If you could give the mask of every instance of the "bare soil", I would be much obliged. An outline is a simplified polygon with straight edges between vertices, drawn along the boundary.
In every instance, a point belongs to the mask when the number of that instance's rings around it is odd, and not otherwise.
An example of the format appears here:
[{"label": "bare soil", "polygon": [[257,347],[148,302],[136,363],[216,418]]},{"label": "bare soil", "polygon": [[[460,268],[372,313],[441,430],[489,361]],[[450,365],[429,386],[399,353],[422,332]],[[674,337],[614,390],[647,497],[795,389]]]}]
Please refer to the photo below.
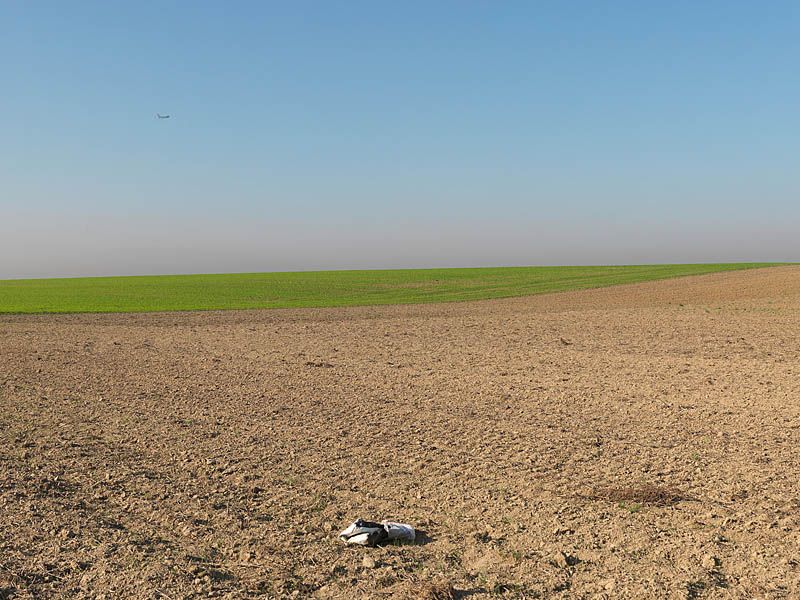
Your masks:
[{"label": "bare soil", "polygon": [[[423,598],[798,598],[800,590],[800,267],[776,267],[537,297],[442,305],[208,313],[0,317],[0,598]],[[406,521],[425,531],[418,544],[371,549],[346,547],[335,535],[357,517]]]}]

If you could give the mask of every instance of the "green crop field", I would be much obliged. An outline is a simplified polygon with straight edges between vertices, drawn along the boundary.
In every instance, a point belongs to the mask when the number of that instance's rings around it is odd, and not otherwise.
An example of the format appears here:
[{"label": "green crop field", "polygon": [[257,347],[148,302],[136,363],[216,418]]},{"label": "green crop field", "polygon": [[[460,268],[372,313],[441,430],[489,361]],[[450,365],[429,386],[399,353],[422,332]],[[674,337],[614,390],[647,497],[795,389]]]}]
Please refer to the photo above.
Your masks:
[{"label": "green crop field", "polygon": [[443,302],[508,297],[590,288],[708,273],[771,266],[775,263],[733,263],[722,264],[645,265],[639,266],[589,266],[337,271],[155,276],[0,280],[0,313],[150,312],[160,311],[344,306]]}]

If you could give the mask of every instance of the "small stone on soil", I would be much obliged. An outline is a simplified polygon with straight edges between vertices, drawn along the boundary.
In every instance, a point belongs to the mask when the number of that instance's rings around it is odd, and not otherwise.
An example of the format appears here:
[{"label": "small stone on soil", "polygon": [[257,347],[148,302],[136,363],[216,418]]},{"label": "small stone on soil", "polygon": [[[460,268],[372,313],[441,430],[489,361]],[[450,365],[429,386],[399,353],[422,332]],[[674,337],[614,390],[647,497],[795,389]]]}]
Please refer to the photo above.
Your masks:
[{"label": "small stone on soil", "polygon": [[371,569],[375,568],[377,565],[376,561],[370,556],[365,556],[362,561],[362,565],[364,568]]}]

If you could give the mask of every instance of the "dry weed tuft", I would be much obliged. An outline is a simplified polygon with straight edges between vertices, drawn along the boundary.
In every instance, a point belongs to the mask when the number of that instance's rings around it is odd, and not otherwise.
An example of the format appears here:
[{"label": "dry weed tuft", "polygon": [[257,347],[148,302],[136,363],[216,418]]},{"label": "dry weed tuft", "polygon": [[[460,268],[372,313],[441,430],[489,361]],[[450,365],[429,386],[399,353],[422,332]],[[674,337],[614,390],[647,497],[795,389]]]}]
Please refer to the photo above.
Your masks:
[{"label": "dry weed tuft", "polygon": [[645,505],[662,506],[671,506],[686,498],[677,488],[653,485],[644,485],[636,487],[632,486],[618,487],[610,487],[597,489],[592,497],[596,499],[611,501],[621,503],[632,503]]},{"label": "dry weed tuft", "polygon": [[409,596],[409,600],[456,600],[455,589],[448,583],[435,583],[425,582],[419,584],[414,588]]}]

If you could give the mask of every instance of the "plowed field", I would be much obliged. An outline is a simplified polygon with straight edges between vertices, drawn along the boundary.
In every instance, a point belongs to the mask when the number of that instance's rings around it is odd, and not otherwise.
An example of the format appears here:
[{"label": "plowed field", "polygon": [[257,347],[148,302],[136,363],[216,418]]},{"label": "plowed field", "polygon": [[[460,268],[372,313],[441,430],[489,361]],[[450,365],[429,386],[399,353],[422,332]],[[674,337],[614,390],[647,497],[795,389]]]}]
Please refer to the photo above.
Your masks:
[{"label": "plowed field", "polygon": [[[706,275],[577,292],[467,303],[327,309],[141,314],[0,316],[0,598],[451,598],[800,598],[800,267],[789,266]],[[423,531],[418,544],[373,549],[346,547],[335,534],[358,517],[407,521]]]}]

